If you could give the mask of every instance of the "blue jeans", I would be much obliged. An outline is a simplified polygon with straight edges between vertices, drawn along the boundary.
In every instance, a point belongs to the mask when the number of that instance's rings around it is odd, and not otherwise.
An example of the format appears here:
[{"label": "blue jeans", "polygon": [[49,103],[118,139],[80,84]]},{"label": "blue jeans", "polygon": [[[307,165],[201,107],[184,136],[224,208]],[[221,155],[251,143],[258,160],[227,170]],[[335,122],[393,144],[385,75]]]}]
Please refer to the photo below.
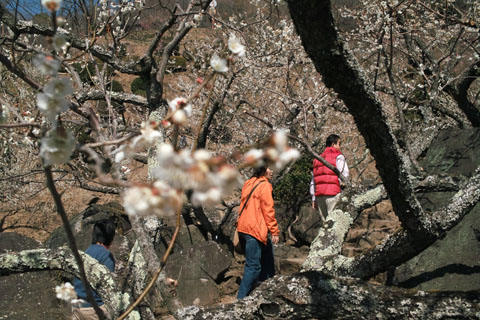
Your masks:
[{"label": "blue jeans", "polygon": [[255,238],[247,234],[239,233],[240,240],[245,242],[245,262],[244,274],[239,289],[237,297],[239,299],[243,298],[249,294],[253,289],[257,281],[263,281],[274,276],[275,274],[273,247],[269,238],[267,241],[267,246]]}]

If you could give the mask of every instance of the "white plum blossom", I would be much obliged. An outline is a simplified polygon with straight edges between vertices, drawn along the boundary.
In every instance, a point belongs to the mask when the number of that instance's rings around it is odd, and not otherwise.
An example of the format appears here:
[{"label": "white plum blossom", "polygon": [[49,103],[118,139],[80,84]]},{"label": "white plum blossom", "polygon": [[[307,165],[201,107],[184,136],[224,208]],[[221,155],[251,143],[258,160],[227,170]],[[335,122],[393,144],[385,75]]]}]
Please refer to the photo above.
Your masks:
[{"label": "white plum blossom", "polygon": [[211,159],[211,155],[207,150],[203,149],[198,149],[200,150],[195,151],[193,155],[193,157],[195,160],[204,162],[209,160]]},{"label": "white plum blossom", "polygon": [[181,97],[177,97],[169,102],[169,108],[171,112],[171,116],[170,120],[175,124],[178,125],[182,125],[186,122],[188,117],[191,116],[192,112],[192,108],[191,104],[189,104],[186,98]]},{"label": "white plum blossom", "polygon": [[123,196],[123,205],[127,214],[131,215],[146,216],[150,215],[152,210],[151,208],[150,199],[153,195],[151,189],[147,187],[133,187],[126,190]]},{"label": "white plum blossom", "polygon": [[169,166],[173,163],[176,156],[176,154],[172,145],[167,143],[163,143],[165,144],[160,145],[157,150],[157,158],[159,162],[167,166]]},{"label": "white plum blossom", "polygon": [[1,105],[0,106],[0,124],[2,124],[7,122],[9,118],[9,114],[8,110],[5,106]]},{"label": "white plum blossom", "polygon": [[235,167],[225,164],[220,167],[216,173],[216,177],[220,182],[224,193],[228,193],[232,191],[237,187],[242,185],[243,183],[238,171]]},{"label": "white plum blossom", "polygon": [[[141,134],[141,142],[147,146],[150,146],[160,139],[164,138],[163,137],[162,133],[158,130],[156,130],[157,123],[155,122],[142,122],[140,130]],[[137,142],[135,144],[139,142],[137,140]]]},{"label": "white plum blossom", "polygon": [[56,75],[60,66],[60,62],[52,57],[53,56],[46,56],[42,54],[35,56],[32,61],[34,66],[43,74],[48,75]]},{"label": "white plum blossom", "polygon": [[66,50],[66,49],[69,45],[65,35],[63,34],[57,34],[53,37],[53,41],[52,44],[55,50],[58,52]]},{"label": "white plum blossom", "polygon": [[37,96],[37,105],[39,109],[51,122],[55,121],[57,114],[68,110],[68,103],[64,97],[60,97],[48,95],[49,94],[39,93]]},{"label": "white plum blossom", "polygon": [[84,304],[86,301],[82,299],[73,299],[70,301],[72,306],[75,307],[80,308],[82,304]]},{"label": "white plum blossom", "polygon": [[75,140],[71,132],[62,127],[58,127],[48,131],[41,141],[40,154],[43,160],[45,166],[57,164],[62,164],[68,162],[72,154],[75,147]]},{"label": "white plum blossom", "polygon": [[295,149],[288,146],[288,140],[286,132],[283,130],[277,130],[273,135],[271,141],[271,147],[266,150],[266,154],[270,161],[272,161],[277,169],[281,169],[291,161],[298,159],[300,155],[299,151]]},{"label": "white plum blossom", "polygon": [[220,189],[214,187],[209,189],[205,192],[194,192],[191,198],[191,201],[193,205],[198,207],[199,206],[203,205],[209,208],[212,208],[222,200],[222,193]]},{"label": "white plum blossom", "polygon": [[138,10],[142,9],[144,6],[144,1],[142,0],[135,0],[135,8]]},{"label": "white plum blossom", "polygon": [[45,94],[52,96],[60,97],[64,97],[73,93],[73,89],[69,78],[61,78],[58,77],[54,78],[45,86],[43,90]]},{"label": "white plum blossom", "polygon": [[290,162],[295,160],[300,157],[300,152],[297,150],[288,146],[288,140],[286,132],[283,130],[279,130],[274,133],[270,141],[270,145],[265,151],[256,149],[252,149],[247,152],[244,156],[244,163],[254,167],[258,167],[267,164],[273,164],[277,169],[281,169]]},{"label": "white plum blossom", "polygon": [[61,27],[65,26],[66,22],[66,19],[65,18],[61,16],[57,16],[56,19],[57,26],[61,28]]},{"label": "white plum blossom", "polygon": [[125,159],[133,156],[139,149],[143,148],[147,148],[151,146],[156,142],[163,138],[163,134],[158,130],[156,130],[157,126],[157,123],[153,121],[147,122],[142,122],[140,130],[141,134],[132,139],[132,141],[126,144],[124,144],[111,152],[115,157],[115,162],[119,163]]},{"label": "white plum blossom", "polygon": [[220,73],[224,73],[228,71],[227,61],[224,59],[215,54],[216,55],[213,55],[210,61],[210,64],[215,71]]},{"label": "white plum blossom", "polygon": [[244,56],[245,52],[245,47],[241,44],[240,40],[233,35],[231,35],[228,41],[228,47],[231,52],[236,55],[240,57]]},{"label": "white plum blossom", "polygon": [[211,207],[220,202],[223,195],[229,193],[235,188],[240,186],[242,182],[237,169],[226,163],[225,158],[220,156],[214,157],[211,153],[204,149],[200,149],[192,153],[188,150],[174,151],[173,147],[167,143],[158,148],[158,167],[153,170],[152,174],[154,178],[166,182],[176,189],[181,190],[193,190],[191,201],[195,206],[204,205]]},{"label": "white plum blossom", "polygon": [[185,124],[188,118],[186,112],[183,110],[178,110],[174,112],[171,119],[173,123],[177,125],[181,125]]},{"label": "white plum blossom", "polygon": [[287,148],[286,150],[281,153],[278,160],[276,163],[277,170],[282,168],[290,162],[296,160],[300,157],[300,153],[297,149],[291,148]]},{"label": "white plum blossom", "polygon": [[270,160],[274,162],[278,161],[279,157],[280,157],[280,153],[278,150],[278,149],[270,147],[265,150],[265,156]]},{"label": "white plum blossom", "polygon": [[171,111],[172,112],[173,112],[180,109],[186,110],[187,113],[191,113],[192,109],[192,108],[191,104],[188,104],[188,102],[186,98],[182,97],[177,97],[169,102],[169,107]]},{"label": "white plum blossom", "polygon": [[41,2],[44,7],[50,11],[57,11],[60,7],[62,3],[62,0],[42,0]]},{"label": "white plum blossom", "polygon": [[195,162],[192,158],[190,150],[182,150],[179,152],[175,152],[172,146],[171,150],[166,146],[161,147],[157,157],[159,164],[160,165],[152,170],[153,177],[157,179],[162,180],[168,183],[173,187],[177,189],[191,189],[197,187],[196,179],[194,179],[189,171]]},{"label": "white plum blossom", "polygon": [[194,28],[196,27],[196,23],[193,21],[189,21],[185,23],[185,27],[190,28]]},{"label": "white plum blossom", "polygon": [[137,186],[127,189],[123,195],[123,205],[127,214],[141,216],[156,216],[160,217],[171,216],[180,210],[185,200],[183,193],[176,190],[161,181],[155,181],[152,186]]},{"label": "white plum blossom", "polygon": [[200,23],[202,20],[202,15],[200,14],[195,14],[193,17],[193,18],[196,23]]},{"label": "white plum blossom", "polygon": [[264,153],[262,150],[256,149],[250,149],[244,156],[244,162],[254,167],[258,167],[263,165],[264,163],[263,159]]},{"label": "white plum blossom", "polygon": [[274,146],[277,150],[282,150],[286,148],[287,147],[288,139],[285,130],[278,130],[273,134],[272,139]]},{"label": "white plum blossom", "polygon": [[133,145],[131,144],[125,144],[123,145],[122,145],[118,148],[112,151],[112,153],[111,153],[114,157],[116,163],[119,163],[125,159],[131,157],[135,154],[135,150]]},{"label": "white plum blossom", "polygon": [[74,288],[70,282],[67,282],[55,287],[56,297],[59,299],[70,302],[77,298],[77,295],[74,289]]},{"label": "white plum blossom", "polygon": [[50,121],[54,122],[56,118],[57,114],[68,110],[68,103],[65,99],[65,96],[73,93],[73,89],[70,82],[69,78],[60,78],[56,77],[51,80],[44,88],[44,92],[37,95],[37,105],[39,109]]}]

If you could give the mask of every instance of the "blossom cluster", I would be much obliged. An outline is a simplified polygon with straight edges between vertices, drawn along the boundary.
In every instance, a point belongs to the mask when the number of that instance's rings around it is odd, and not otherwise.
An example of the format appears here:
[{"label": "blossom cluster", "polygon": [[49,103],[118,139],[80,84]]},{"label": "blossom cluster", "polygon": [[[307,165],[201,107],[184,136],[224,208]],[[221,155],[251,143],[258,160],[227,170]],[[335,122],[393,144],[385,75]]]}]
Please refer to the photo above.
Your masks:
[{"label": "blossom cluster", "polygon": [[2,105],[0,105],[0,124],[6,123],[8,121],[9,117],[9,113],[6,107]]},{"label": "blossom cluster", "polygon": [[185,200],[184,193],[173,188],[161,181],[155,181],[151,186],[135,186],[127,189],[123,195],[123,205],[127,214],[131,215],[146,216],[150,216],[154,215],[160,217],[173,215],[180,210]]},{"label": "blossom cluster", "polygon": [[71,283],[67,282],[55,287],[56,297],[61,300],[63,300],[69,302],[73,305],[80,305],[80,304],[85,302],[84,300],[80,299],[78,299],[77,295]]},{"label": "blossom cluster", "polygon": [[112,152],[115,157],[115,161],[118,163],[127,158],[132,156],[139,150],[143,148],[147,148],[154,145],[154,143],[163,137],[162,133],[158,129],[159,123],[153,121],[141,122],[140,132],[141,134],[132,139],[128,144],[124,144]]},{"label": "blossom cluster", "polygon": [[[186,199],[182,191],[191,191],[190,201],[195,206],[213,207],[221,201],[223,197],[234,189],[241,186],[242,181],[238,169],[227,163],[226,158],[221,156],[215,156],[206,150],[200,149],[195,151],[185,150],[176,151],[172,145],[167,142],[158,147],[157,154],[158,166],[152,170],[153,184],[149,185],[135,186],[126,190],[123,195],[123,204],[128,214],[132,215],[147,216],[151,215],[160,216],[169,216],[179,211]],[[297,150],[288,146],[288,141],[285,131],[276,131],[272,137],[269,146],[264,150],[253,149],[244,154],[244,163],[249,166],[257,166],[265,164],[272,164],[278,169],[282,168],[289,162],[297,159],[301,155]]]},{"label": "blossom cluster", "polygon": [[33,60],[34,65],[44,74],[52,78],[38,95],[37,93],[37,106],[42,114],[53,124],[53,128],[49,130],[42,140],[40,149],[40,153],[45,165],[61,164],[67,162],[73,152],[75,145],[75,140],[72,134],[66,129],[57,123],[57,116],[61,113],[69,110],[69,104],[66,97],[74,92],[69,78],[59,77],[58,72],[60,65],[59,61],[50,56],[38,55]]},{"label": "blossom cluster", "polygon": [[71,301],[73,299],[77,298],[77,295],[71,283],[67,282],[55,287],[56,294],[56,298],[67,301]]},{"label": "blossom cluster", "polygon": [[241,180],[237,169],[227,163],[223,157],[214,157],[207,151],[202,149],[194,152],[187,150],[175,151],[172,145],[165,143],[159,147],[158,156],[159,166],[153,170],[153,177],[155,181],[150,185],[135,186],[126,190],[123,195],[123,204],[126,211],[129,215],[147,216],[154,215],[159,217],[172,215],[179,211],[186,200],[183,190],[192,190],[191,201],[194,206],[213,206],[221,201],[223,196],[240,185]]},{"label": "blossom cluster", "polygon": [[153,170],[153,178],[165,181],[175,188],[183,190],[192,190],[191,201],[193,205],[198,206],[202,205],[211,207],[220,202],[223,196],[230,192],[241,184],[240,176],[237,169],[227,163],[225,158],[221,156],[214,156],[206,150],[202,149],[192,152],[188,150],[175,151],[170,144],[163,144],[158,151],[158,158],[159,166]]},{"label": "blossom cluster", "polygon": [[[245,54],[245,47],[241,43],[239,39],[233,35],[230,35],[228,42],[228,48],[233,55],[237,57],[243,57]],[[210,60],[210,64],[215,72],[221,73],[225,73],[229,70],[227,60],[223,58],[221,58],[215,53]]]},{"label": "blossom cluster", "polygon": [[182,125],[186,123],[187,117],[191,116],[192,112],[192,106],[188,102],[186,98],[178,97],[169,102],[169,107],[170,115],[164,124],[164,125],[168,126],[168,122],[172,121],[171,122],[177,125]]},{"label": "blossom cluster", "polygon": [[299,158],[300,154],[298,150],[288,146],[288,138],[286,133],[283,129],[275,132],[271,138],[269,143],[269,147],[264,150],[252,149],[246,153],[244,158],[244,162],[248,165],[255,167],[272,164],[274,165],[276,169],[281,169],[290,162],[295,160]]},{"label": "blossom cluster", "polygon": [[70,131],[60,126],[50,129],[42,139],[41,142],[40,155],[43,159],[45,166],[65,163],[69,161],[70,157],[73,152],[75,148],[75,139]]},{"label": "blossom cluster", "polygon": [[53,123],[55,122],[57,115],[69,109],[68,102],[65,97],[73,93],[73,89],[70,82],[70,79],[66,78],[55,77],[44,87],[43,92],[37,95],[37,105],[40,111]]},{"label": "blossom cluster", "polygon": [[131,15],[136,13],[143,8],[145,4],[145,0],[126,0],[116,1],[100,0],[98,3],[98,26],[102,28],[108,25],[108,29],[109,27],[114,37],[121,37],[125,36],[128,28],[131,20]]}]

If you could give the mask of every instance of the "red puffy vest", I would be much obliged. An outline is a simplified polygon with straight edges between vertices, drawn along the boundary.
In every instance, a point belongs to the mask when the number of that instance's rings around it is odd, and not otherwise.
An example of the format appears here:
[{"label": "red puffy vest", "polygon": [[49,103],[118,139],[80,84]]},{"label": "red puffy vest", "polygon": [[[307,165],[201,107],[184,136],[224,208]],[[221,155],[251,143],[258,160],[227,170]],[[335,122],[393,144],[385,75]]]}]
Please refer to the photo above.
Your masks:
[{"label": "red puffy vest", "polygon": [[[334,196],[341,191],[339,182],[338,177],[335,173],[320,162],[316,158],[313,161],[313,175],[315,186],[315,196]],[[336,167],[336,158],[343,153],[333,147],[327,147],[321,155],[322,159],[323,158],[335,167]]]}]

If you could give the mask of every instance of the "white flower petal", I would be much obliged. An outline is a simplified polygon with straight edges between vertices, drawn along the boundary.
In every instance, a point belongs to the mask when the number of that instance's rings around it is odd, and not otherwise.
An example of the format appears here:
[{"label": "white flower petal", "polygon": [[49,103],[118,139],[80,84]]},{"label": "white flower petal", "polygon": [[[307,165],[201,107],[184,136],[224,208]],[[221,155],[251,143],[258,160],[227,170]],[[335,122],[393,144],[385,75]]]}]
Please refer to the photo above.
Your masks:
[{"label": "white flower petal", "polygon": [[67,301],[71,301],[75,299],[77,299],[77,295],[71,283],[67,282],[61,285],[57,286],[56,287],[55,289],[56,293],[56,297],[59,299]]},{"label": "white flower petal", "polygon": [[53,37],[53,41],[52,44],[55,50],[58,52],[65,50],[68,47],[69,43],[68,43],[65,35],[63,34],[57,34]]},{"label": "white flower petal", "polygon": [[75,147],[75,140],[71,132],[62,127],[60,127],[53,129],[49,130],[45,136],[41,141],[40,154],[44,162],[45,166],[57,164],[61,164],[69,161]]},{"label": "white flower petal", "polygon": [[44,87],[44,93],[50,96],[59,98],[62,97],[62,98],[73,93],[73,89],[69,78],[61,78],[57,77],[53,79]]},{"label": "white flower petal", "polygon": [[223,73],[228,71],[227,61],[226,60],[221,58],[216,55],[213,55],[210,61],[210,63],[213,69],[217,72]]},{"label": "white flower petal", "polygon": [[229,49],[232,53],[241,57],[245,54],[245,48],[241,43],[238,38],[237,38],[233,35],[231,35],[228,41],[228,47]]},{"label": "white flower petal", "polygon": [[183,110],[178,110],[174,112],[172,118],[172,122],[177,125],[183,125],[187,120],[187,116],[185,111]]}]

